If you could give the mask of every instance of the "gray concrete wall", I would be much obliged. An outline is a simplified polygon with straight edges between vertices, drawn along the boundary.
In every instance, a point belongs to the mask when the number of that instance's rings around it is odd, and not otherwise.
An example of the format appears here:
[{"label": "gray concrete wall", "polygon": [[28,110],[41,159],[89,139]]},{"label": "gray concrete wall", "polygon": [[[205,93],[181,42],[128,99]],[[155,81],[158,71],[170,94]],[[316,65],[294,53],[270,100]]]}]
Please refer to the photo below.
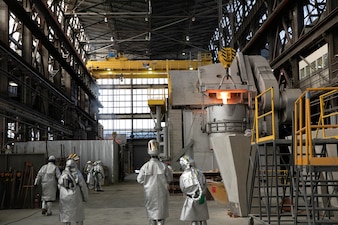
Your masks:
[{"label": "gray concrete wall", "polygon": [[182,131],[182,112],[180,109],[174,110],[176,109],[170,109],[168,113],[169,119],[169,139],[170,145],[169,150],[171,159],[178,155],[182,148],[183,148]]}]

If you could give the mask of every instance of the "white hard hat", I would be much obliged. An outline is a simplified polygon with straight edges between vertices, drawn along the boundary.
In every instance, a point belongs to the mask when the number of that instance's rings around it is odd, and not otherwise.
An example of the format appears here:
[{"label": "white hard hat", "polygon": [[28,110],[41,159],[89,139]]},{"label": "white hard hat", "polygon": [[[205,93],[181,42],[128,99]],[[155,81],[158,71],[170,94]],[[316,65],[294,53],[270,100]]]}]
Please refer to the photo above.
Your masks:
[{"label": "white hard hat", "polygon": [[55,156],[51,155],[50,155],[48,159],[48,161],[55,161],[56,160]]}]

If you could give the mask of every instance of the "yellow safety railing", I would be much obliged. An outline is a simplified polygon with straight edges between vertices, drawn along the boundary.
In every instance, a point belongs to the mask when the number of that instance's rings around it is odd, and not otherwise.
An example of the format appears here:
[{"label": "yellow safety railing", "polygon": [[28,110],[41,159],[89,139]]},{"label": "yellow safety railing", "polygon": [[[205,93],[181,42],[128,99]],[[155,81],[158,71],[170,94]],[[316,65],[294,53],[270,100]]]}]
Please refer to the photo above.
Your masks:
[{"label": "yellow safety railing", "polygon": [[[338,90],[333,90],[319,96],[320,104],[320,116],[319,120],[318,125],[323,125],[322,129],[322,138],[338,138],[338,135],[333,135],[331,136],[327,135],[327,133],[325,127],[325,120],[330,118],[332,117],[336,117],[338,114],[338,112],[331,112],[326,114],[325,110],[325,106],[329,100],[330,101],[333,98],[337,98],[337,96]],[[319,129],[317,129],[316,136],[317,138],[319,131],[318,133]]]},{"label": "yellow safety railing", "polygon": [[[251,142],[252,144],[270,140],[274,140],[276,139],[275,132],[275,122],[274,101],[274,89],[275,88],[271,87],[266,90],[255,97],[255,113],[253,127],[253,134],[251,138]],[[269,99],[269,94],[271,98],[271,109],[261,114],[259,114],[259,102],[262,98],[263,96],[267,97],[265,99],[267,102]],[[266,120],[269,117],[271,117],[271,134],[266,134],[260,131],[260,124],[259,122],[262,120]]]},{"label": "yellow safety railing", "polygon": [[[327,118],[334,116],[338,114],[337,112],[331,113],[326,114],[325,109],[325,105],[328,101],[332,100],[332,96],[337,93],[338,89],[337,87],[328,87],[326,88],[307,88],[298,99],[294,102],[294,157],[295,165],[315,165],[319,166],[338,165],[338,157],[334,156],[324,156],[318,157],[314,155],[313,138],[319,138],[325,139],[332,138],[338,138],[337,135],[330,136],[326,135],[327,129],[338,128],[338,124],[331,124],[325,123]],[[319,119],[317,124],[312,124],[311,117],[312,117],[311,110],[311,101],[314,102],[319,100]],[[322,136],[319,137],[319,131],[321,131]]]}]

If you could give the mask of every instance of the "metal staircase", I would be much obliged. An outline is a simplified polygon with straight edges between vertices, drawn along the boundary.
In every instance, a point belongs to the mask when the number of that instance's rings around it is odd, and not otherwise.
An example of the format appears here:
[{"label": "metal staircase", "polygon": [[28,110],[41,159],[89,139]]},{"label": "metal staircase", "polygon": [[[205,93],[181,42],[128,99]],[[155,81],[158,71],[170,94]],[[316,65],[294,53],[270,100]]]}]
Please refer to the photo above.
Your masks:
[{"label": "metal staircase", "polygon": [[[294,122],[294,156],[295,180],[294,184],[295,196],[294,225],[305,224],[309,225],[332,224],[338,224],[338,196],[337,192],[338,178],[338,130],[337,132],[338,125],[333,123],[333,119],[338,115],[337,112],[330,110],[332,101],[336,101],[338,96],[338,88],[308,88],[298,99],[295,103]],[[318,121],[315,125],[313,117],[317,114]],[[317,112],[319,108],[319,116]]]},{"label": "metal staircase", "polygon": [[[292,140],[282,139],[277,139],[277,132],[274,123],[274,108],[272,103],[271,112],[264,112],[261,116],[256,109],[253,132],[247,180],[248,200],[248,213],[251,218],[249,224],[253,224],[257,221],[261,224],[280,224],[309,225],[338,224],[338,125],[335,121],[338,117],[338,113],[331,109],[332,103],[338,100],[338,88],[309,88],[295,101],[294,110],[294,116],[292,124],[293,130]],[[270,132],[262,134],[258,125],[260,119],[266,121],[267,116],[272,117]],[[273,102],[273,90],[271,90],[271,98]],[[257,102],[260,96],[256,96]]]},{"label": "metal staircase", "polygon": [[251,217],[256,218],[269,224],[286,224],[288,221],[289,225],[293,221],[291,200],[292,186],[290,184],[292,173],[291,173],[289,160],[291,156],[290,152],[281,151],[291,145],[291,140],[284,140],[278,139],[272,141],[253,145],[251,149],[251,159],[253,159],[253,173],[251,179],[251,184],[249,194],[250,203],[248,205],[250,206],[249,211]]},{"label": "metal staircase", "polygon": [[[307,166],[296,166],[295,173],[296,171],[295,179],[296,177],[295,196],[295,224],[338,224],[338,179],[337,175],[338,169],[338,165],[309,165]],[[317,157],[328,158],[328,146],[334,147],[336,152],[338,152],[338,139],[328,139],[324,140],[320,139],[313,139],[313,148],[317,150],[317,154],[315,150],[313,150],[313,157]],[[318,149],[322,149],[319,152]]]},{"label": "metal staircase", "polygon": [[[292,139],[276,139],[277,134],[274,121],[275,117],[273,103],[273,88],[271,88],[256,97],[256,106],[257,106],[260,97],[266,94],[270,95],[272,103],[271,111],[265,112],[260,115],[256,107],[253,134],[252,137],[250,153],[250,161],[248,171],[247,183],[248,191],[248,211],[250,218],[250,224],[254,224],[254,219],[267,224],[293,224],[292,209],[291,200],[292,202],[292,192],[291,177],[293,174],[291,173],[290,162],[293,158],[290,151],[292,144]],[[272,118],[271,127],[266,129],[267,132],[262,132],[259,128],[260,120],[267,121]]]}]

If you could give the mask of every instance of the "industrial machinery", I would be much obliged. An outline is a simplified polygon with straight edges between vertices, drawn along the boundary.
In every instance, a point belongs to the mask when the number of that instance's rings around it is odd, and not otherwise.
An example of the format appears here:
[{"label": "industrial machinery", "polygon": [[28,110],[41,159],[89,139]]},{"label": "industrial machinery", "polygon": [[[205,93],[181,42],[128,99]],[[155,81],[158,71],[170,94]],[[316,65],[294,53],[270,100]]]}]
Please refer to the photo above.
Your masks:
[{"label": "industrial machinery", "polygon": [[207,133],[219,167],[233,213],[239,216],[249,216],[251,225],[256,219],[266,224],[330,224],[337,224],[338,207],[337,200],[337,176],[334,171],[338,171],[337,144],[337,135],[335,130],[338,126],[334,121],[336,114],[333,110],[329,111],[331,101],[336,101],[338,88],[307,89],[303,95],[300,89],[288,89],[278,83],[268,62],[262,56],[248,56],[238,52],[229,69],[221,63],[199,67],[198,76],[198,82],[199,90],[202,95],[202,108],[206,110],[206,118],[203,124],[203,131]]},{"label": "industrial machinery", "polygon": [[[204,97],[205,104],[203,106],[207,112],[206,120],[203,128],[209,135],[210,143],[214,151],[233,212],[239,216],[248,216],[248,197],[247,181],[253,175],[251,170],[248,178],[248,170],[250,157],[251,141],[250,135],[255,116],[255,109],[258,108],[260,112],[270,111],[273,106],[279,113],[271,114],[256,125],[260,128],[261,135],[268,136],[268,134],[274,133],[275,137],[279,139],[279,125],[291,123],[292,102],[302,93],[297,89],[292,89],[280,90],[279,85],[268,62],[262,56],[246,56],[239,52],[236,56],[229,68],[224,68],[223,64],[216,64],[199,67],[199,88]],[[269,88],[272,88],[270,92],[260,98],[259,104],[255,105],[255,97]],[[278,126],[270,126],[274,121],[278,121]]]}]

